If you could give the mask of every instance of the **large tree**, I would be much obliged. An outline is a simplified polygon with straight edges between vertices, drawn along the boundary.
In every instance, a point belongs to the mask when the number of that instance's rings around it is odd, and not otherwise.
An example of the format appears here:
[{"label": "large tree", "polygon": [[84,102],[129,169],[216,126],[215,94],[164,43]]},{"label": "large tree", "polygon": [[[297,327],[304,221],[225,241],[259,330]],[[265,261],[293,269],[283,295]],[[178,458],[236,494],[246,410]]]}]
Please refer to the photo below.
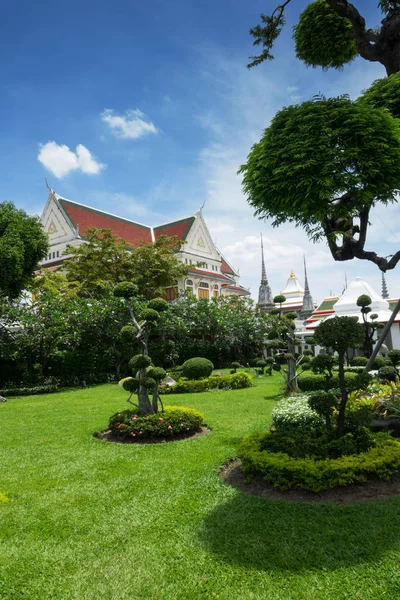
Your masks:
[{"label": "large tree", "polygon": [[22,210],[17,209],[11,202],[0,203],[0,295],[16,298],[28,285],[31,281],[35,270],[41,260],[45,258],[48,248],[48,236],[43,230],[38,217],[30,216]]},{"label": "large tree", "polygon": [[286,107],[278,112],[258,143],[253,146],[246,164],[241,167],[244,189],[251,204],[260,218],[271,217],[274,227],[286,222],[292,222],[305,229],[311,240],[326,239],[333,258],[338,262],[356,258],[372,261],[384,272],[395,267],[400,259],[400,250],[389,259],[365,248],[371,209],[377,204],[396,202],[400,184],[400,122],[383,108],[375,108],[366,101],[353,102],[347,97],[328,99],[317,97],[299,105]]},{"label": "large tree", "polygon": [[[358,55],[368,61],[381,63],[385,68],[388,75],[400,71],[400,0],[379,0],[378,5],[384,16],[379,27],[368,27],[360,10],[365,9],[365,2],[358,1],[359,10],[355,3],[344,0],[316,0],[312,3],[307,2],[294,29],[296,56],[310,66],[339,69]],[[261,24],[249,30],[255,39],[254,45],[263,47],[261,54],[253,57],[249,67],[257,65],[266,60],[273,59],[272,49],[275,42],[285,24],[285,14],[292,0],[282,0],[269,15],[261,14]]]},{"label": "large tree", "polygon": [[139,294],[149,299],[153,298],[161,294],[164,287],[173,285],[178,278],[187,274],[188,268],[179,261],[176,255],[184,243],[174,237],[161,236],[153,243],[142,243],[138,248],[134,248],[122,239],[116,237],[110,230],[93,228],[88,230],[86,234],[87,242],[77,247],[68,246],[66,253],[72,256],[63,264],[62,269],[71,287],[75,287],[79,295],[90,296],[104,295],[105,290],[111,291],[114,286],[123,281],[132,281],[138,286]]}]

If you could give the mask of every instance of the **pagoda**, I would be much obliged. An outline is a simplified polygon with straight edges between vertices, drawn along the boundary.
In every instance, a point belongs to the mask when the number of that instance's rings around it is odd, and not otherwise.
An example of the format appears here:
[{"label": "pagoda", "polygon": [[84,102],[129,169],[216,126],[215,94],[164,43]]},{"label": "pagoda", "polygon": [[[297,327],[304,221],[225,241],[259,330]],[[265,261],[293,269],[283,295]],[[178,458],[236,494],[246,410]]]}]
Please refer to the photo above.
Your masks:
[{"label": "pagoda", "polygon": [[265,265],[264,254],[263,242],[261,233],[261,261],[262,267],[261,272],[261,281],[259,289],[258,302],[257,304],[258,308],[265,312],[267,312],[275,308],[275,303],[274,305],[271,289],[267,278]]},{"label": "pagoda", "polygon": [[314,311],[314,304],[313,299],[311,295],[308,282],[306,265],[305,256],[303,256],[304,264],[305,284],[303,300],[302,306],[301,310],[299,314],[299,318],[303,320],[303,321],[307,319],[311,316]]}]

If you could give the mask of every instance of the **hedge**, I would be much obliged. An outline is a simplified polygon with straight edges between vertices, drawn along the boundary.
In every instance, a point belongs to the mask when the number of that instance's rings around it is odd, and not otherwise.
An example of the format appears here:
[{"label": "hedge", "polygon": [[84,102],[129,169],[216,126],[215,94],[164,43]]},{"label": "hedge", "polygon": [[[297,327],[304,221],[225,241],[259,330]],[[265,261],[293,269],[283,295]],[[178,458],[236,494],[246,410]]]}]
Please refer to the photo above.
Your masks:
[{"label": "hedge", "polygon": [[376,446],[363,453],[343,456],[339,458],[318,460],[314,458],[293,458],[284,452],[274,453],[259,449],[266,434],[259,433],[246,436],[242,441],[238,450],[238,455],[242,462],[243,471],[251,475],[262,474],[265,480],[271,483],[277,488],[283,490],[298,487],[317,493],[327,489],[358,483],[362,483],[370,479],[383,479],[388,480],[400,470],[400,442],[386,434],[380,433],[374,435]]},{"label": "hedge", "polygon": [[194,393],[205,392],[213,389],[226,390],[247,388],[252,386],[252,378],[245,372],[237,372],[239,373],[216,377],[212,376],[208,378],[200,380],[189,380],[181,377],[174,386],[160,386],[160,393]]},{"label": "hedge", "polygon": [[56,385],[41,385],[43,386],[28,387],[16,388],[12,388],[0,390],[0,396],[7,397],[24,396],[33,395],[46,394],[53,393],[59,391],[59,387]]},{"label": "hedge", "polygon": [[[321,390],[325,389],[325,376],[321,374],[314,374],[307,372],[305,375],[301,374],[298,378],[298,384],[300,389],[305,392]],[[346,384],[354,383],[358,377],[358,373],[347,371],[344,374]],[[331,387],[335,388],[339,388],[339,375],[335,372],[332,379],[332,383]]]}]

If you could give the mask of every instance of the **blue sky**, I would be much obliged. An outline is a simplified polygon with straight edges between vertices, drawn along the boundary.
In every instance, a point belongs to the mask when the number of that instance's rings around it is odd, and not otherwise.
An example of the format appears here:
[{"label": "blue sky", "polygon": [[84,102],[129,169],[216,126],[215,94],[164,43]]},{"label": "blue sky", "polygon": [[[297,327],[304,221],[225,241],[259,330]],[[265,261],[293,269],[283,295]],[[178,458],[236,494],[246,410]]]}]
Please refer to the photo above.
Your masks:
[{"label": "blue sky", "polygon": [[[296,60],[290,30],[305,4],[304,0],[292,0],[287,28],[275,47],[276,60],[247,71],[247,58],[253,51],[249,28],[259,22],[259,12],[268,12],[275,4],[270,0],[201,0],[96,1],[60,3],[48,0],[32,3],[24,0],[3,7],[0,25],[0,114],[1,188],[0,200],[10,200],[31,213],[40,213],[48,196],[43,177],[61,196],[153,225],[194,213],[206,199],[204,214],[214,239],[230,261],[241,270],[242,281],[256,296],[260,278],[259,235],[263,232],[268,274],[274,294],[282,290],[292,267],[302,280],[302,252],[307,256],[311,289],[317,300],[342,290],[345,270],[349,280],[359,274],[380,289],[380,273],[374,265],[357,261],[335,264],[324,244],[312,245],[301,231],[287,225],[275,230],[254,218],[241,190],[237,169],[276,111],[284,105],[308,99],[318,92],[331,96],[348,93],[354,98],[376,78],[385,76],[384,67],[358,59],[341,72],[307,68]],[[378,211],[371,228],[370,247],[393,254],[400,243],[397,206]],[[370,27],[377,26],[381,17],[373,2],[364,13]],[[389,273],[387,278],[390,294],[400,294],[396,274]]]}]

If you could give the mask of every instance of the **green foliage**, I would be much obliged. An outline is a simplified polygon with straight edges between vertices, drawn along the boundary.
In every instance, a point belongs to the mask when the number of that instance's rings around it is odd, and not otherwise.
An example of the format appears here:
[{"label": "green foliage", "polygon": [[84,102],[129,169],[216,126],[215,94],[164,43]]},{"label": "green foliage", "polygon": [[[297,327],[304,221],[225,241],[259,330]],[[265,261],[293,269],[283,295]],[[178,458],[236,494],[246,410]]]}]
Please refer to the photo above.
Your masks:
[{"label": "green foliage", "polygon": [[371,306],[372,301],[371,297],[369,295],[363,294],[364,295],[360,295],[357,299],[357,306],[362,307],[368,307],[370,304]]},{"label": "green foliage", "polygon": [[171,387],[167,386],[161,388],[160,393],[195,393],[204,392],[212,390],[219,390],[244,389],[252,386],[252,381],[250,376],[245,372],[238,372],[238,373],[217,377],[212,377],[196,380],[190,380],[183,378],[178,379],[175,385]]},{"label": "green foliage", "polygon": [[372,367],[373,370],[379,370],[381,367],[386,366],[386,362],[384,358],[383,357],[378,355],[379,356],[376,356],[373,364]]},{"label": "green foliage", "polygon": [[54,393],[59,391],[59,386],[55,384],[50,385],[40,385],[32,387],[20,387],[8,388],[0,389],[0,396],[6,397],[27,396],[33,395],[48,394]]},{"label": "green foliage", "polygon": [[323,417],[331,416],[335,410],[338,406],[338,399],[336,395],[330,391],[319,391],[311,394],[308,399],[309,406],[313,410],[319,415]]},{"label": "green foliage", "polygon": [[146,375],[146,377],[144,377],[141,379],[140,380],[140,385],[149,390],[152,390],[156,384],[156,380]]},{"label": "green foliage", "polygon": [[[398,122],[386,111],[353,102],[347,97],[326,99],[320,97],[297,106],[285,107],[276,114],[260,141],[252,147],[246,164],[241,167],[244,190],[250,204],[259,218],[271,218],[274,227],[290,221],[305,229],[311,239],[319,239],[332,230],[330,242],[334,241],[334,232],[345,235],[349,225],[349,219],[377,201],[385,203],[396,201],[396,195],[400,185],[400,130]],[[333,203],[331,199],[341,197],[345,191],[351,195],[351,201]]]},{"label": "green foliage", "polygon": [[287,311],[289,312],[285,313],[285,318],[290,320],[294,320],[297,319],[298,315],[295,311]]},{"label": "green foliage", "polygon": [[158,321],[160,317],[160,314],[155,310],[151,308],[145,308],[141,313],[141,318],[146,321],[152,323],[154,323]]},{"label": "green foliage", "polygon": [[165,311],[168,310],[168,303],[165,299],[161,298],[153,298],[153,299],[149,301],[147,305],[149,309],[152,309],[160,313]]},{"label": "green foliage", "polygon": [[393,366],[395,366],[395,367],[400,364],[400,350],[398,349],[394,349],[389,351],[388,356]]},{"label": "green foliage", "polygon": [[139,354],[132,357],[129,362],[129,367],[135,374],[139,369],[146,368],[151,365],[151,358],[147,355]]},{"label": "green foliage", "polygon": [[162,381],[166,376],[166,372],[163,368],[157,367],[152,367],[148,369],[147,374],[148,376],[158,382]]},{"label": "green foliage", "polygon": [[129,281],[122,281],[115,286],[113,292],[114,296],[126,299],[130,299],[136,295],[138,290],[137,286],[133,283]]},{"label": "green foliage", "polygon": [[396,368],[392,366],[383,366],[378,370],[378,374],[380,381],[386,382],[395,381],[398,379],[398,374]]},{"label": "green foliage", "polygon": [[184,362],[182,366],[182,375],[186,378],[195,380],[209,377],[213,371],[214,367],[213,363],[207,359],[200,357],[195,357]]},{"label": "green foliage", "polygon": [[121,328],[120,335],[122,341],[127,344],[131,344],[135,342],[136,340],[137,332],[135,328],[131,325],[126,325]]},{"label": "green foliage", "polygon": [[38,267],[38,263],[45,258],[48,248],[48,236],[43,231],[39,218],[30,216],[22,210],[17,209],[11,202],[0,203],[0,296],[7,296],[15,299],[32,281],[34,272]]},{"label": "green foliage", "polygon": [[[286,490],[294,487],[298,487],[312,491],[316,493],[339,486],[345,486],[354,483],[361,483],[376,478],[388,480],[400,470],[400,443],[386,434],[378,434],[374,435],[375,446],[368,451],[353,455],[346,455],[336,459],[294,458],[283,452],[275,453],[260,449],[266,434],[253,434],[244,438],[238,449],[238,455],[242,462],[242,469],[250,475],[262,474],[264,478],[279,489]],[[341,445],[346,445],[346,438],[338,441]]]},{"label": "green foliage", "polygon": [[316,0],[306,6],[305,10],[301,13],[298,23],[294,28],[294,37],[297,57],[308,65],[314,67],[320,66],[324,69],[331,68],[340,69],[345,64],[352,61],[358,54],[351,23],[348,19],[339,16],[328,4],[325,0]]},{"label": "green foliage", "polygon": [[315,331],[314,336],[316,343],[327,348],[330,348],[340,354],[344,354],[347,348],[353,348],[361,344],[364,338],[364,330],[362,325],[358,323],[357,318],[344,316],[342,317],[335,317],[322,322]]},{"label": "green foliage", "polygon": [[389,76],[375,81],[362,95],[357,101],[361,103],[365,102],[376,108],[385,108],[396,118],[400,118],[400,73],[396,73]]},{"label": "green foliage", "polygon": [[358,367],[362,367],[366,366],[368,362],[368,358],[363,356],[357,356],[353,358],[351,362],[352,366]]},{"label": "green foliage", "polygon": [[110,418],[109,425],[109,429],[118,437],[138,441],[145,439],[169,438],[199,431],[204,421],[203,415],[199,412],[191,408],[170,406],[165,408],[164,412],[145,416],[141,415],[138,410],[127,410],[117,413]]},{"label": "green foliage", "polygon": [[281,294],[282,295],[278,295],[273,298],[273,302],[277,304],[281,304],[285,302],[286,301],[286,297],[285,296]]},{"label": "green foliage", "polygon": [[[326,381],[325,377],[321,374],[315,374],[308,373],[300,375],[298,383],[300,388],[304,392],[322,390],[324,390]],[[345,372],[344,376],[347,389],[348,388],[353,386],[358,385],[359,377],[357,373],[349,372]],[[335,373],[331,381],[331,385],[334,389],[339,387],[339,378],[337,373]]]},{"label": "green foliage", "polygon": [[125,378],[122,383],[123,389],[128,392],[132,394],[138,391],[139,385],[139,380],[133,377],[128,377],[130,378]]}]

